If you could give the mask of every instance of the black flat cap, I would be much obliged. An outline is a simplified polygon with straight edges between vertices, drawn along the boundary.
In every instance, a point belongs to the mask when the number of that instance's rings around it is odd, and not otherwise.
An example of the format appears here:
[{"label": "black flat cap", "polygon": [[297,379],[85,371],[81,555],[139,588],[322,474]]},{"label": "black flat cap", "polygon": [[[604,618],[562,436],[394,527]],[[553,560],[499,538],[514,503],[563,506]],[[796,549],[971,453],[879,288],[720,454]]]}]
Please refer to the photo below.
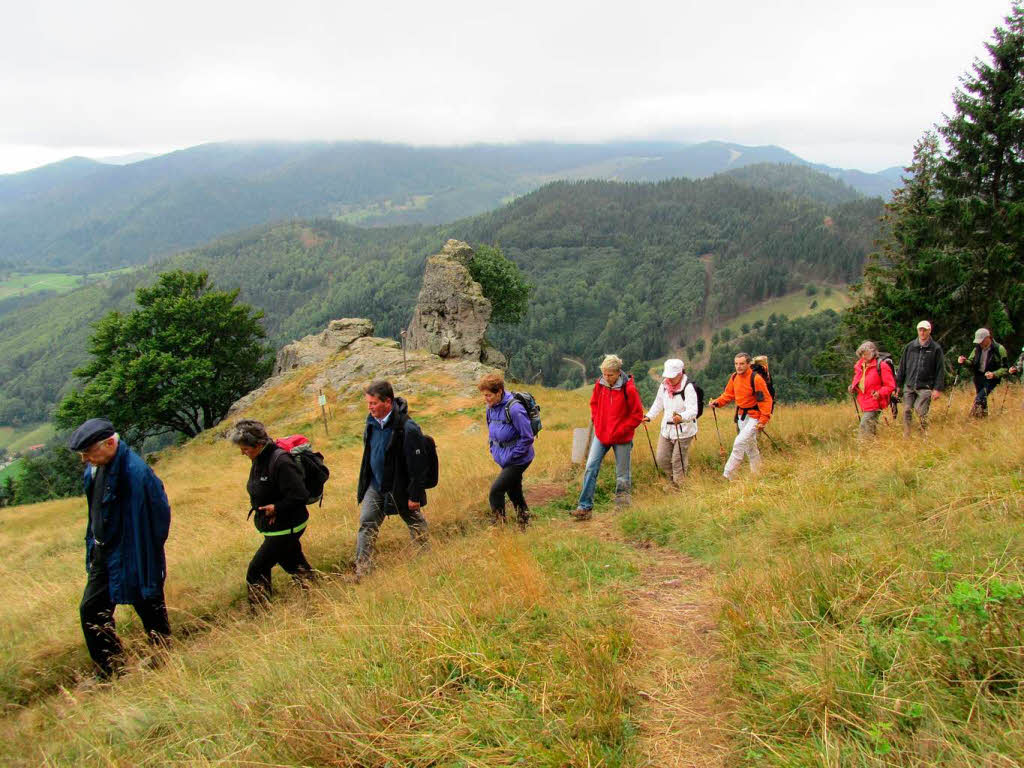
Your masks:
[{"label": "black flat cap", "polygon": [[84,451],[94,444],[115,434],[115,430],[110,420],[99,418],[93,418],[86,421],[76,429],[69,439],[68,445],[70,450],[78,452]]}]

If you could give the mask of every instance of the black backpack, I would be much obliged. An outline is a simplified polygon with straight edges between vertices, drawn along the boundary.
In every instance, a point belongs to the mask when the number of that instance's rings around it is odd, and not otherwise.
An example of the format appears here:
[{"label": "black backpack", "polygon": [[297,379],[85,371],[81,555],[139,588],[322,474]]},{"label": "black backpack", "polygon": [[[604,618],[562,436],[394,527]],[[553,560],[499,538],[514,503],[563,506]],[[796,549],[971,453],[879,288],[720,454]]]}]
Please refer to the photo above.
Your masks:
[{"label": "black backpack", "polygon": [[764,380],[769,393],[772,398],[772,403],[771,412],[774,412],[776,397],[772,379],[766,367],[760,363],[752,363],[750,367],[751,371],[750,384],[752,391],[757,392],[754,388],[755,374],[759,374]]},{"label": "black backpack", "polygon": [[425,489],[435,488],[439,480],[439,465],[435,441],[432,436],[424,434],[423,441],[426,463],[426,470],[423,477]]},{"label": "black backpack", "polygon": [[330,475],[329,468],[325,465],[323,455],[319,452],[313,451],[311,442],[304,435],[292,435],[288,437],[275,440],[275,444],[293,458],[300,471],[307,493],[306,504],[322,503],[325,484]]},{"label": "black backpack", "polygon": [[692,386],[697,396],[698,401],[697,410],[697,420],[703,415],[705,403],[705,394],[703,389],[695,382],[691,379],[688,378],[687,383]]},{"label": "black backpack", "polygon": [[[889,369],[895,383],[896,374],[895,365],[890,354],[879,352],[876,356],[876,365],[877,371],[880,381],[884,381],[882,375],[881,368],[884,364]],[[896,404],[899,402],[899,398],[895,391],[890,394],[890,405],[892,406],[893,416],[897,416],[897,408]]]},{"label": "black backpack", "polygon": [[[703,415],[705,402],[705,394],[703,389],[694,381],[688,377],[687,378],[686,386],[692,385],[698,400],[697,409],[697,414],[696,418],[698,419]],[[685,390],[685,385],[683,389],[671,394],[682,394]]]},{"label": "black backpack", "polygon": [[[523,391],[523,392],[510,391],[513,400],[520,403],[524,408],[526,413],[530,420],[531,431],[535,437],[542,428],[542,424],[540,416],[540,407],[531,393]],[[509,401],[505,406],[505,420],[508,425],[512,423],[510,412],[512,401]]]}]

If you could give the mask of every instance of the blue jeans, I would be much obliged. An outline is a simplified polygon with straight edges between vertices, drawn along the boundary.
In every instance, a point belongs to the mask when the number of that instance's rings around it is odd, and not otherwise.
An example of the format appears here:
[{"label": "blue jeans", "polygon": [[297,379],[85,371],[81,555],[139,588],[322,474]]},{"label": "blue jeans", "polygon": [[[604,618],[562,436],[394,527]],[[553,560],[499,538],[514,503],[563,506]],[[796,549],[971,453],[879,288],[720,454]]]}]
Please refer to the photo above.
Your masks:
[{"label": "blue jeans", "polygon": [[987,414],[988,397],[1000,382],[999,378],[986,379],[983,374],[974,373],[974,383],[976,390],[976,396],[972,413],[975,415],[982,415]]},{"label": "blue jeans", "polygon": [[627,443],[604,445],[595,436],[592,441],[588,459],[585,469],[578,508],[589,510],[593,508],[593,501],[596,489],[598,475],[602,461],[609,450],[614,450],[616,465],[616,494],[628,493],[631,487],[630,462],[632,442]]}]

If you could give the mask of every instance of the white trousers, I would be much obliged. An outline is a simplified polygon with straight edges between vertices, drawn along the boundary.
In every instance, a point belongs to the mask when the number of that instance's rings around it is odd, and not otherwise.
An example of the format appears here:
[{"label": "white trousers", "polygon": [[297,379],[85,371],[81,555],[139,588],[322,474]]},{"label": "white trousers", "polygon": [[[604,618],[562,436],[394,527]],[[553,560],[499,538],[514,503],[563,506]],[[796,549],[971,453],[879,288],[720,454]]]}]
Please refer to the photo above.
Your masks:
[{"label": "white trousers", "polygon": [[761,459],[757,443],[757,428],[758,419],[752,415],[742,416],[738,421],[739,433],[735,439],[731,453],[726,463],[723,474],[725,478],[730,480],[742,463],[745,456],[749,458],[752,473],[756,473],[760,470]]}]

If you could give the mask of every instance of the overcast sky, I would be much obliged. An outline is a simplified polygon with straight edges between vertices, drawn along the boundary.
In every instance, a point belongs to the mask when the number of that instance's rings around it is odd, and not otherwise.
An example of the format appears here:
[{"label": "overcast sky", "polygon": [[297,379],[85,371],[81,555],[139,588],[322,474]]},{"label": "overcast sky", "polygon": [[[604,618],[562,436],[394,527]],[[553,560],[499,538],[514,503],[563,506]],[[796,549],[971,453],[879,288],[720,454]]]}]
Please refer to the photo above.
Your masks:
[{"label": "overcast sky", "polygon": [[79,153],[96,157],[140,151],[163,151],[212,141],[254,139],[367,139],[425,144],[546,140],[591,142],[627,137],[781,145],[812,161],[873,171],[908,162],[914,141],[951,107],[951,92],[1010,8],[1008,0],[740,2],[562,2],[558,0],[394,2],[289,0],[230,2],[180,0],[162,3],[5,0],[0,25],[0,173],[16,171]]}]

